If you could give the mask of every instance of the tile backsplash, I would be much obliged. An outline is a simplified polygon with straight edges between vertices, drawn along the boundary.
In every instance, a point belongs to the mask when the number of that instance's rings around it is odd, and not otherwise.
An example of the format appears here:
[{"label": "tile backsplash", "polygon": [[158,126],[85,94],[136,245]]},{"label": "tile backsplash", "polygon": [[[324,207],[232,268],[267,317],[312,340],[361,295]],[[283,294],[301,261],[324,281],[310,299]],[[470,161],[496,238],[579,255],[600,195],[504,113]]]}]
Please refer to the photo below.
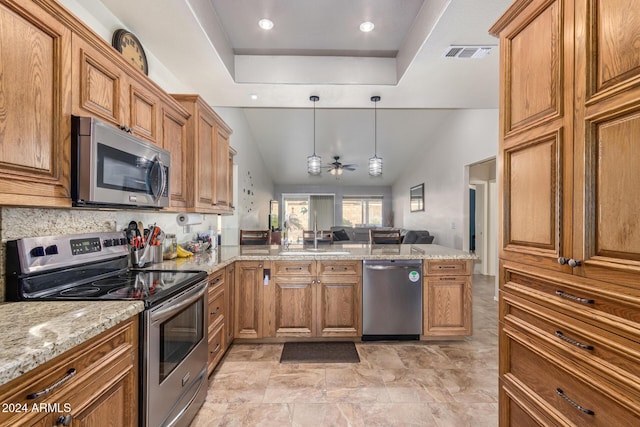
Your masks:
[{"label": "tile backsplash", "polygon": [[196,233],[218,228],[218,215],[204,215],[202,224],[190,226],[190,233],[185,233],[185,229],[176,222],[177,213],[171,213],[152,211],[138,211],[71,209],[19,208],[1,207],[0,212],[0,301],[4,301],[5,289],[5,255],[6,241],[27,237],[33,237],[94,232],[99,231],[117,231],[124,230],[131,220],[142,221],[145,227],[154,223],[167,233],[175,233],[179,244],[188,241],[195,237]]}]

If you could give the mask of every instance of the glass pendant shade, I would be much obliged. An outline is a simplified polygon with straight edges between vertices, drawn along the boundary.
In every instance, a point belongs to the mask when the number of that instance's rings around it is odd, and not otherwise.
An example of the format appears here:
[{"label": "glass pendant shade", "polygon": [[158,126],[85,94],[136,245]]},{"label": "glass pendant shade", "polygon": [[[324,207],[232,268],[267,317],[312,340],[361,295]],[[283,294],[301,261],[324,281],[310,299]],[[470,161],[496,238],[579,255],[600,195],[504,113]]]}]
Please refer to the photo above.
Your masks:
[{"label": "glass pendant shade", "polygon": [[314,153],[313,155],[307,157],[307,166],[308,174],[313,175],[320,175],[321,173],[321,157],[319,156]]},{"label": "glass pendant shade", "polygon": [[319,98],[319,97],[314,95],[309,98],[314,103],[313,112],[313,154],[307,157],[307,170],[309,175],[315,175],[313,176],[321,175],[321,170],[322,158],[315,153],[315,105]]},{"label": "glass pendant shade", "polygon": [[329,171],[331,175],[337,175],[339,176],[343,174],[343,169],[341,168],[334,168]]},{"label": "glass pendant shade", "polygon": [[382,175],[382,158],[376,156],[369,158],[369,175],[374,176],[378,176]]},{"label": "glass pendant shade", "polygon": [[369,175],[376,177],[382,175],[382,158],[377,156],[377,103],[382,98],[379,96],[372,96],[370,101],[374,102],[374,156],[369,159]]}]

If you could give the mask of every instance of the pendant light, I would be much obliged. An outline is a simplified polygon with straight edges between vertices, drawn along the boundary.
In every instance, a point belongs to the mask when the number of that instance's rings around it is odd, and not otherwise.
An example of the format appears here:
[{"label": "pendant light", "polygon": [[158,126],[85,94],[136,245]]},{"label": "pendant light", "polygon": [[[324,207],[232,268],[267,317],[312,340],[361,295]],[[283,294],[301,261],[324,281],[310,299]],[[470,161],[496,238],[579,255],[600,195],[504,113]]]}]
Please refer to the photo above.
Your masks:
[{"label": "pendant light", "polygon": [[316,176],[321,174],[321,157],[315,154],[315,149],[315,113],[315,105],[319,98],[319,97],[314,95],[310,96],[310,100],[314,103],[313,112],[313,154],[307,157],[308,174]]},{"label": "pendant light", "polygon": [[382,158],[378,157],[377,154],[377,103],[382,98],[379,96],[372,96],[370,101],[374,102],[374,156],[369,159],[369,175],[374,176],[382,176]]}]

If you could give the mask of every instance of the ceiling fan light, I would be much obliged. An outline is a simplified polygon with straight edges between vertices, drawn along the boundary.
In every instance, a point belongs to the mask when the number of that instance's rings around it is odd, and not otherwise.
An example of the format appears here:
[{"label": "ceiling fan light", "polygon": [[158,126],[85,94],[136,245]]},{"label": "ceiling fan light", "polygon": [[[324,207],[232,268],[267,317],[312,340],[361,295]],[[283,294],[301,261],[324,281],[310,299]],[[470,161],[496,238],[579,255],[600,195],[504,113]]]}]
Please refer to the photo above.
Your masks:
[{"label": "ceiling fan light", "polygon": [[315,153],[312,155],[307,157],[307,164],[308,174],[313,175],[320,175],[321,173],[321,165],[322,161],[321,157],[315,154]]},{"label": "ceiling fan light", "polygon": [[374,176],[381,176],[382,174],[382,158],[376,156],[369,158],[369,175]]}]

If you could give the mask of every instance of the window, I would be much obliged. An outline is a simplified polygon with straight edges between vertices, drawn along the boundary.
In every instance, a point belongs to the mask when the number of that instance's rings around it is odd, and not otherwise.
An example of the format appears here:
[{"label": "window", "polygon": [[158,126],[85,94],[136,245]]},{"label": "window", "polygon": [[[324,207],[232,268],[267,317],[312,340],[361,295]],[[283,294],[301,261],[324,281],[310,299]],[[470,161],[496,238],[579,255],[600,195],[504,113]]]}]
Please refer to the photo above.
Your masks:
[{"label": "window", "polygon": [[348,226],[382,226],[382,208],[383,196],[368,196],[364,197],[350,196],[344,196],[342,206],[342,217],[343,225]]}]

